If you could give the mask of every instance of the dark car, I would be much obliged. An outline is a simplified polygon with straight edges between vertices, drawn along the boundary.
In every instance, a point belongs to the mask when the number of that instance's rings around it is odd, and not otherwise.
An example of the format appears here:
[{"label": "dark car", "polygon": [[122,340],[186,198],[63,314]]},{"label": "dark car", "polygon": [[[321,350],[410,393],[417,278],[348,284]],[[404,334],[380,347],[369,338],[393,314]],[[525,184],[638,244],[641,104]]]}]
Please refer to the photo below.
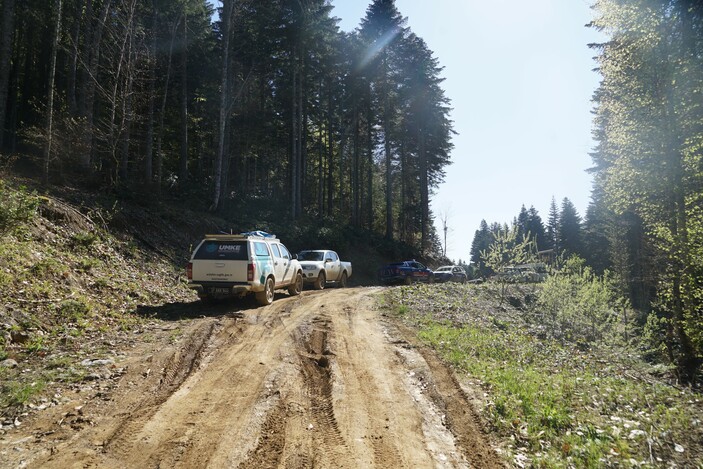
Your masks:
[{"label": "dark car", "polygon": [[449,265],[440,267],[434,271],[434,275],[435,281],[442,282],[446,282],[453,281],[463,283],[467,282],[467,275],[465,269],[460,266],[453,266]]},{"label": "dark car", "polygon": [[434,279],[433,271],[429,269],[419,262],[414,260],[392,263],[386,265],[379,269],[378,274],[379,281],[384,284],[403,283],[407,285],[417,282],[423,282],[432,283]]}]

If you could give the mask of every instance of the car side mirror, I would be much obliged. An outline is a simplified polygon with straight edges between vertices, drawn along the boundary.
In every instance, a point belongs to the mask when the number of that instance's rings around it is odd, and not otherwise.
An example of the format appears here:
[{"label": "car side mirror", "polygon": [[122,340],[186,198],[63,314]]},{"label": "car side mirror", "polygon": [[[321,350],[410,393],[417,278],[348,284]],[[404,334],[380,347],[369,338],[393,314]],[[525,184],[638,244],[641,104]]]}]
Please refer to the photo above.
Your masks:
[{"label": "car side mirror", "polygon": [[330,262],[332,262],[332,259],[330,258],[326,258],[325,261],[325,263]]}]

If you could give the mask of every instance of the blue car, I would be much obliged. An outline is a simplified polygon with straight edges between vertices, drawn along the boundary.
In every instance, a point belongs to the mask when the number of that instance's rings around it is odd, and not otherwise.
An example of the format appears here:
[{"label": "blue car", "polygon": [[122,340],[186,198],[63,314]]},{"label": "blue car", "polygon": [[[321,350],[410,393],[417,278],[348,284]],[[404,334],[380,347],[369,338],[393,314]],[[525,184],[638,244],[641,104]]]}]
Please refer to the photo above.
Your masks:
[{"label": "blue car", "polygon": [[386,265],[379,269],[378,274],[379,281],[384,284],[396,284],[400,283],[409,285],[415,282],[419,282],[434,283],[434,277],[433,271],[417,261],[414,260],[392,263]]}]

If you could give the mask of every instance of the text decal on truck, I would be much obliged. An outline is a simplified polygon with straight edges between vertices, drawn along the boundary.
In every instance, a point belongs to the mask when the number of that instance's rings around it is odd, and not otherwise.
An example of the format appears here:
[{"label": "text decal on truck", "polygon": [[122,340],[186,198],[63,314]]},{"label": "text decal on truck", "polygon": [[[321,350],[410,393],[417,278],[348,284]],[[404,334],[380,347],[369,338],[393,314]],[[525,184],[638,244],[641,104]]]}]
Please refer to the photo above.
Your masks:
[{"label": "text decal on truck", "polygon": [[247,260],[246,243],[245,241],[226,242],[206,240],[200,248],[195,254],[195,259],[210,260]]}]

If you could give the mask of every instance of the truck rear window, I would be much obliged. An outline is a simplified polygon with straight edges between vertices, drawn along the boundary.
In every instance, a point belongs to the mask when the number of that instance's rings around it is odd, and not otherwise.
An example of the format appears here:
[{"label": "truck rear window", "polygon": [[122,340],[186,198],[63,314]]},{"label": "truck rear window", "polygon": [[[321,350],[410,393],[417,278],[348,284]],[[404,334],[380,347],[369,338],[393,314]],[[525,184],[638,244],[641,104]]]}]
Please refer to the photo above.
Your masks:
[{"label": "truck rear window", "polygon": [[208,240],[203,242],[195,254],[193,259],[214,260],[248,260],[246,241],[228,241]]}]

